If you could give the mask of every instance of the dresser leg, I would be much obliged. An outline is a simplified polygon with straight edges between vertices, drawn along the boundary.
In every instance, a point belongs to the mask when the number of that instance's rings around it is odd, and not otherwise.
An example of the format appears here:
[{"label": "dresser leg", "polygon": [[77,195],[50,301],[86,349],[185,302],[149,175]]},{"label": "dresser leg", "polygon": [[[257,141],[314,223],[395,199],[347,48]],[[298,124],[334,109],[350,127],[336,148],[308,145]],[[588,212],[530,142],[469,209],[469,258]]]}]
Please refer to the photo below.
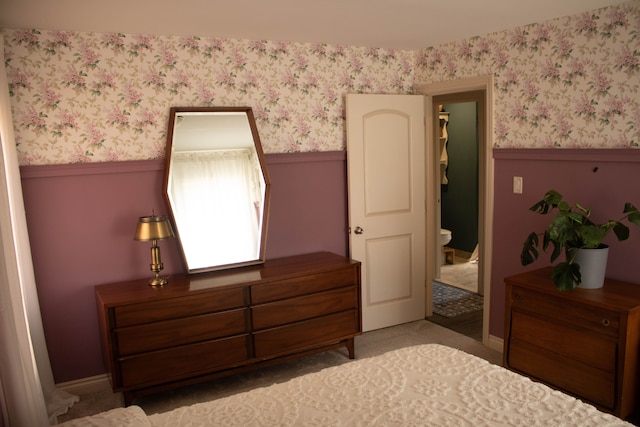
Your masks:
[{"label": "dresser leg", "polygon": [[346,347],[348,350],[350,360],[351,359],[355,359],[355,342],[354,338],[350,338],[352,339],[348,339],[346,343]]},{"label": "dresser leg", "polygon": [[135,397],[134,392],[128,391],[124,391],[126,392],[123,392],[124,399],[124,403],[125,407],[126,407],[130,406],[133,402],[134,398]]}]

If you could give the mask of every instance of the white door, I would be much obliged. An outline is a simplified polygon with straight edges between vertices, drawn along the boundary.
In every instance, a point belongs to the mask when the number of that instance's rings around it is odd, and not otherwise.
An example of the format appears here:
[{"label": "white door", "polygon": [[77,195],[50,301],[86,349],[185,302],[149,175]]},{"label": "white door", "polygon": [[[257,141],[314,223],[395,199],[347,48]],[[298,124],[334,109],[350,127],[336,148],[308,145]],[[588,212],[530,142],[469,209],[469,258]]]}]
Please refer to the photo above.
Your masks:
[{"label": "white door", "polygon": [[350,256],[362,262],[362,302],[364,331],[382,328],[425,318],[425,237],[425,114],[424,97],[416,95],[346,95],[347,123],[347,151],[349,198]]}]

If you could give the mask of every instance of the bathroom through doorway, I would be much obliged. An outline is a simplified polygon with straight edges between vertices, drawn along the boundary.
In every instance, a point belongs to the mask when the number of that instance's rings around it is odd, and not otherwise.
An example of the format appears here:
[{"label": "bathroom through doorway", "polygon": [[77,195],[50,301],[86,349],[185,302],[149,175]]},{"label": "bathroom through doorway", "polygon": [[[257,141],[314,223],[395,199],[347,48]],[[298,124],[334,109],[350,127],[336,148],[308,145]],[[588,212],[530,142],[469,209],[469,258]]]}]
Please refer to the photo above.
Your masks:
[{"label": "bathroom through doorway", "polygon": [[484,220],[486,216],[487,178],[488,174],[487,157],[486,89],[466,92],[445,93],[432,97],[432,105],[439,125],[445,124],[446,131],[435,144],[440,170],[437,174],[436,197],[437,230],[440,229],[440,249],[432,286],[433,314],[429,320],[483,342],[488,339],[488,295],[484,295],[484,266],[488,259],[482,260],[482,249],[486,248],[487,226]]},{"label": "bathroom through doorway", "polygon": [[473,101],[439,103],[440,140],[440,212],[442,255],[436,279],[443,283],[478,294],[478,257],[479,172],[478,101]]},{"label": "bathroom through doorway", "polygon": [[417,93],[426,95],[431,117],[427,120],[429,152],[432,166],[427,186],[427,219],[429,232],[427,238],[428,246],[435,256],[427,260],[429,283],[427,283],[427,315],[432,316],[434,301],[433,283],[435,283],[437,261],[440,256],[439,234],[440,224],[440,185],[437,178],[438,158],[436,142],[438,126],[438,105],[442,104],[473,101],[478,103],[479,167],[478,255],[478,288],[482,295],[481,323],[482,331],[482,342],[491,348],[502,349],[501,341],[493,338],[489,333],[491,306],[491,282],[493,219],[493,170],[492,141],[493,94],[494,84],[492,75],[477,76],[434,83],[418,84],[414,86]]}]

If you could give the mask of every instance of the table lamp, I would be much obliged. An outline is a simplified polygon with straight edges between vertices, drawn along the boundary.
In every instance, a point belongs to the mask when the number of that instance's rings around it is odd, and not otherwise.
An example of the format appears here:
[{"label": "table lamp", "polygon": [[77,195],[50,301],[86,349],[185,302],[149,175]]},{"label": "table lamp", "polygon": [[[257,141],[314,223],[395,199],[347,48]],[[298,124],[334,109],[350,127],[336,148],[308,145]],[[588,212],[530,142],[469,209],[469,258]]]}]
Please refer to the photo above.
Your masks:
[{"label": "table lamp", "polygon": [[156,275],[148,282],[152,286],[164,286],[168,282],[166,277],[162,277],[159,273],[163,268],[163,264],[161,260],[160,249],[157,244],[158,240],[174,237],[174,233],[172,229],[171,225],[166,216],[157,216],[152,212],[152,216],[147,216],[139,217],[135,234],[134,240],[143,241],[152,241],[151,252],[151,261],[150,268]]}]

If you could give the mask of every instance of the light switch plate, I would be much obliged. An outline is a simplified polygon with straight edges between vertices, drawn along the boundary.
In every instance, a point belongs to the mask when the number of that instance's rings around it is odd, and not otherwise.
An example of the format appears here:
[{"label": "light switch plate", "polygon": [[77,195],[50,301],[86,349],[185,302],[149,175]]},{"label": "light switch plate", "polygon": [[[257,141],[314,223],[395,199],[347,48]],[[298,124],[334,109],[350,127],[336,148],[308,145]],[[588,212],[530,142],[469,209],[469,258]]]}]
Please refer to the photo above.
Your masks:
[{"label": "light switch plate", "polygon": [[514,176],[513,179],[513,193],[516,194],[522,194],[523,192],[523,179],[522,177]]}]

